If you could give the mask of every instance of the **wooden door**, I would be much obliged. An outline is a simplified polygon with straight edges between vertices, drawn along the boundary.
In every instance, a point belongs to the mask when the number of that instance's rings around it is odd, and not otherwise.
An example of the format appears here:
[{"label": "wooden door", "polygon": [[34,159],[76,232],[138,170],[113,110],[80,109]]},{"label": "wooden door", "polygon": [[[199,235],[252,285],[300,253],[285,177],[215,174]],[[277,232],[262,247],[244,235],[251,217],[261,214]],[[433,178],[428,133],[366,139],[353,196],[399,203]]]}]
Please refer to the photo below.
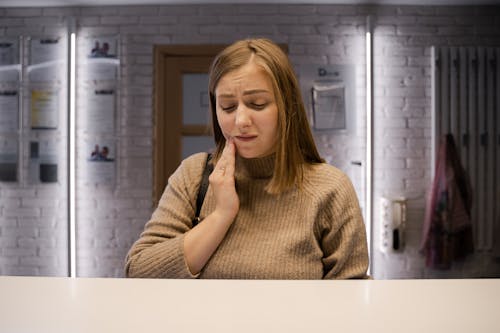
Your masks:
[{"label": "wooden door", "polygon": [[[157,204],[166,185],[169,177],[179,165],[183,157],[184,143],[190,141],[196,144],[197,139],[205,137],[205,141],[212,136],[208,112],[208,85],[205,91],[193,91],[191,97],[191,92],[185,89],[189,82],[197,82],[198,86],[205,76],[208,84],[208,74],[209,67],[215,55],[223,49],[225,45],[169,45],[167,46],[156,46],[154,52],[155,59],[154,68],[155,73],[154,80],[154,131],[153,144],[154,148],[153,173],[153,204]],[[198,117],[189,116],[190,120],[186,121],[186,115],[185,104],[192,99],[206,106],[206,115]],[[205,150],[200,146],[200,151]],[[195,119],[199,117],[199,122]]]}]

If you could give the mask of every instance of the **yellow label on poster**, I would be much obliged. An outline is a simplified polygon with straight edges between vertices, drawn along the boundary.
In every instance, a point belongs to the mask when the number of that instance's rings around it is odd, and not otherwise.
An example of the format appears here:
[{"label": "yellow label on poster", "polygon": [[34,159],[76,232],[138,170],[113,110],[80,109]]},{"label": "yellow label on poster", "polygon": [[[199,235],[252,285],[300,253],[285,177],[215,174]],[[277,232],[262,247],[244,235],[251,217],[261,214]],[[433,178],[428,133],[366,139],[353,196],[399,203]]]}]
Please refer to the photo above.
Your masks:
[{"label": "yellow label on poster", "polygon": [[51,90],[31,90],[31,127],[35,129],[52,129],[57,128],[58,122],[58,104],[59,104],[57,91]]}]

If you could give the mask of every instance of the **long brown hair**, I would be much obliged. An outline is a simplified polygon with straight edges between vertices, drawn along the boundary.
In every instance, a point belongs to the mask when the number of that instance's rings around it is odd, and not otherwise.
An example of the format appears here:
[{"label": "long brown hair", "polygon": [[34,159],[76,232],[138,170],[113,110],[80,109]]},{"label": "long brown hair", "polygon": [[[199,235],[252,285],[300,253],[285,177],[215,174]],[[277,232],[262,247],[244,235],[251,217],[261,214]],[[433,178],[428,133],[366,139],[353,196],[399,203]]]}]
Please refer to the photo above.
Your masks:
[{"label": "long brown hair", "polygon": [[266,71],[272,82],[278,110],[278,138],[276,148],[276,159],[273,176],[266,188],[269,193],[280,193],[296,185],[300,187],[303,176],[303,169],[306,164],[320,163],[325,162],[319,155],[310,129],[298,81],[287,56],[278,45],[267,39],[248,39],[238,41],[229,46],[217,55],[211,66],[209,74],[209,87],[210,107],[214,137],[216,144],[214,155],[214,161],[218,160],[225,146],[225,139],[218,123],[216,111],[216,99],[215,90],[219,81],[224,75],[241,67],[246,64],[252,59]]}]

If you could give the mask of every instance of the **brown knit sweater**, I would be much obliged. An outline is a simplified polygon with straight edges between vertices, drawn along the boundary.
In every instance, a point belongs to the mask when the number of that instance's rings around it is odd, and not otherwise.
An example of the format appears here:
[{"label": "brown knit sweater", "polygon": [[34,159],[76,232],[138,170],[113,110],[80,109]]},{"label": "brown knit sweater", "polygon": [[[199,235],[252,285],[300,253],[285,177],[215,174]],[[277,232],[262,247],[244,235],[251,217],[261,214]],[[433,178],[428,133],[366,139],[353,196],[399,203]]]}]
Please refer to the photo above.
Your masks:
[{"label": "brown knit sweater", "polygon": [[[126,263],[126,275],[130,277],[161,278],[255,279],[331,279],[366,278],[368,259],[365,229],[356,195],[349,178],[335,167],[327,164],[312,165],[305,171],[303,188],[290,190],[278,196],[268,194],[264,189],[273,173],[274,156],[256,159],[236,158],[236,186],[240,201],[240,210],[224,239],[198,276],[194,276],[190,273],[184,258],[183,247],[184,233],[190,230],[196,202],[196,197],[206,157],[205,152],[188,157],[171,177],[158,206],[137,242],[130,249]],[[206,216],[215,209],[215,201],[210,186],[201,211],[201,217]]]}]

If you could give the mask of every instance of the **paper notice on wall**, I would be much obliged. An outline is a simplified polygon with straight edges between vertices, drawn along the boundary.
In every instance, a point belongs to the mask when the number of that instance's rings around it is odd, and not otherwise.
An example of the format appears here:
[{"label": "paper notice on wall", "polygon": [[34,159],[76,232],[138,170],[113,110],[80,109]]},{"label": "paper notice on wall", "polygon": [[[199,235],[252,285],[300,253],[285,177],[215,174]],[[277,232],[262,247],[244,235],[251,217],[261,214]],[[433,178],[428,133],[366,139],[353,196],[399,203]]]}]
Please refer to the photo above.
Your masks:
[{"label": "paper notice on wall", "polygon": [[52,62],[65,59],[64,58],[63,46],[60,38],[42,38],[38,39],[32,39],[30,45],[30,64],[32,65],[45,63]]},{"label": "paper notice on wall", "polygon": [[0,138],[0,182],[16,182],[18,179],[18,141],[14,138]]},{"label": "paper notice on wall", "polygon": [[94,133],[112,134],[114,132],[115,108],[115,90],[111,89],[93,89],[88,92],[87,105],[84,122],[84,127],[87,132]]},{"label": "paper notice on wall", "polygon": [[43,39],[35,39],[31,40],[30,55],[30,64],[27,69],[30,82],[43,82],[59,80],[63,80],[66,72],[66,63],[65,48],[60,38],[45,38]]},{"label": "paper notice on wall", "polygon": [[17,90],[4,90],[0,89],[0,133],[16,132],[18,130],[19,110],[19,95]]},{"label": "paper notice on wall", "polygon": [[59,93],[57,90],[45,89],[33,89],[31,92],[31,129],[54,129],[58,127],[59,105]]}]

